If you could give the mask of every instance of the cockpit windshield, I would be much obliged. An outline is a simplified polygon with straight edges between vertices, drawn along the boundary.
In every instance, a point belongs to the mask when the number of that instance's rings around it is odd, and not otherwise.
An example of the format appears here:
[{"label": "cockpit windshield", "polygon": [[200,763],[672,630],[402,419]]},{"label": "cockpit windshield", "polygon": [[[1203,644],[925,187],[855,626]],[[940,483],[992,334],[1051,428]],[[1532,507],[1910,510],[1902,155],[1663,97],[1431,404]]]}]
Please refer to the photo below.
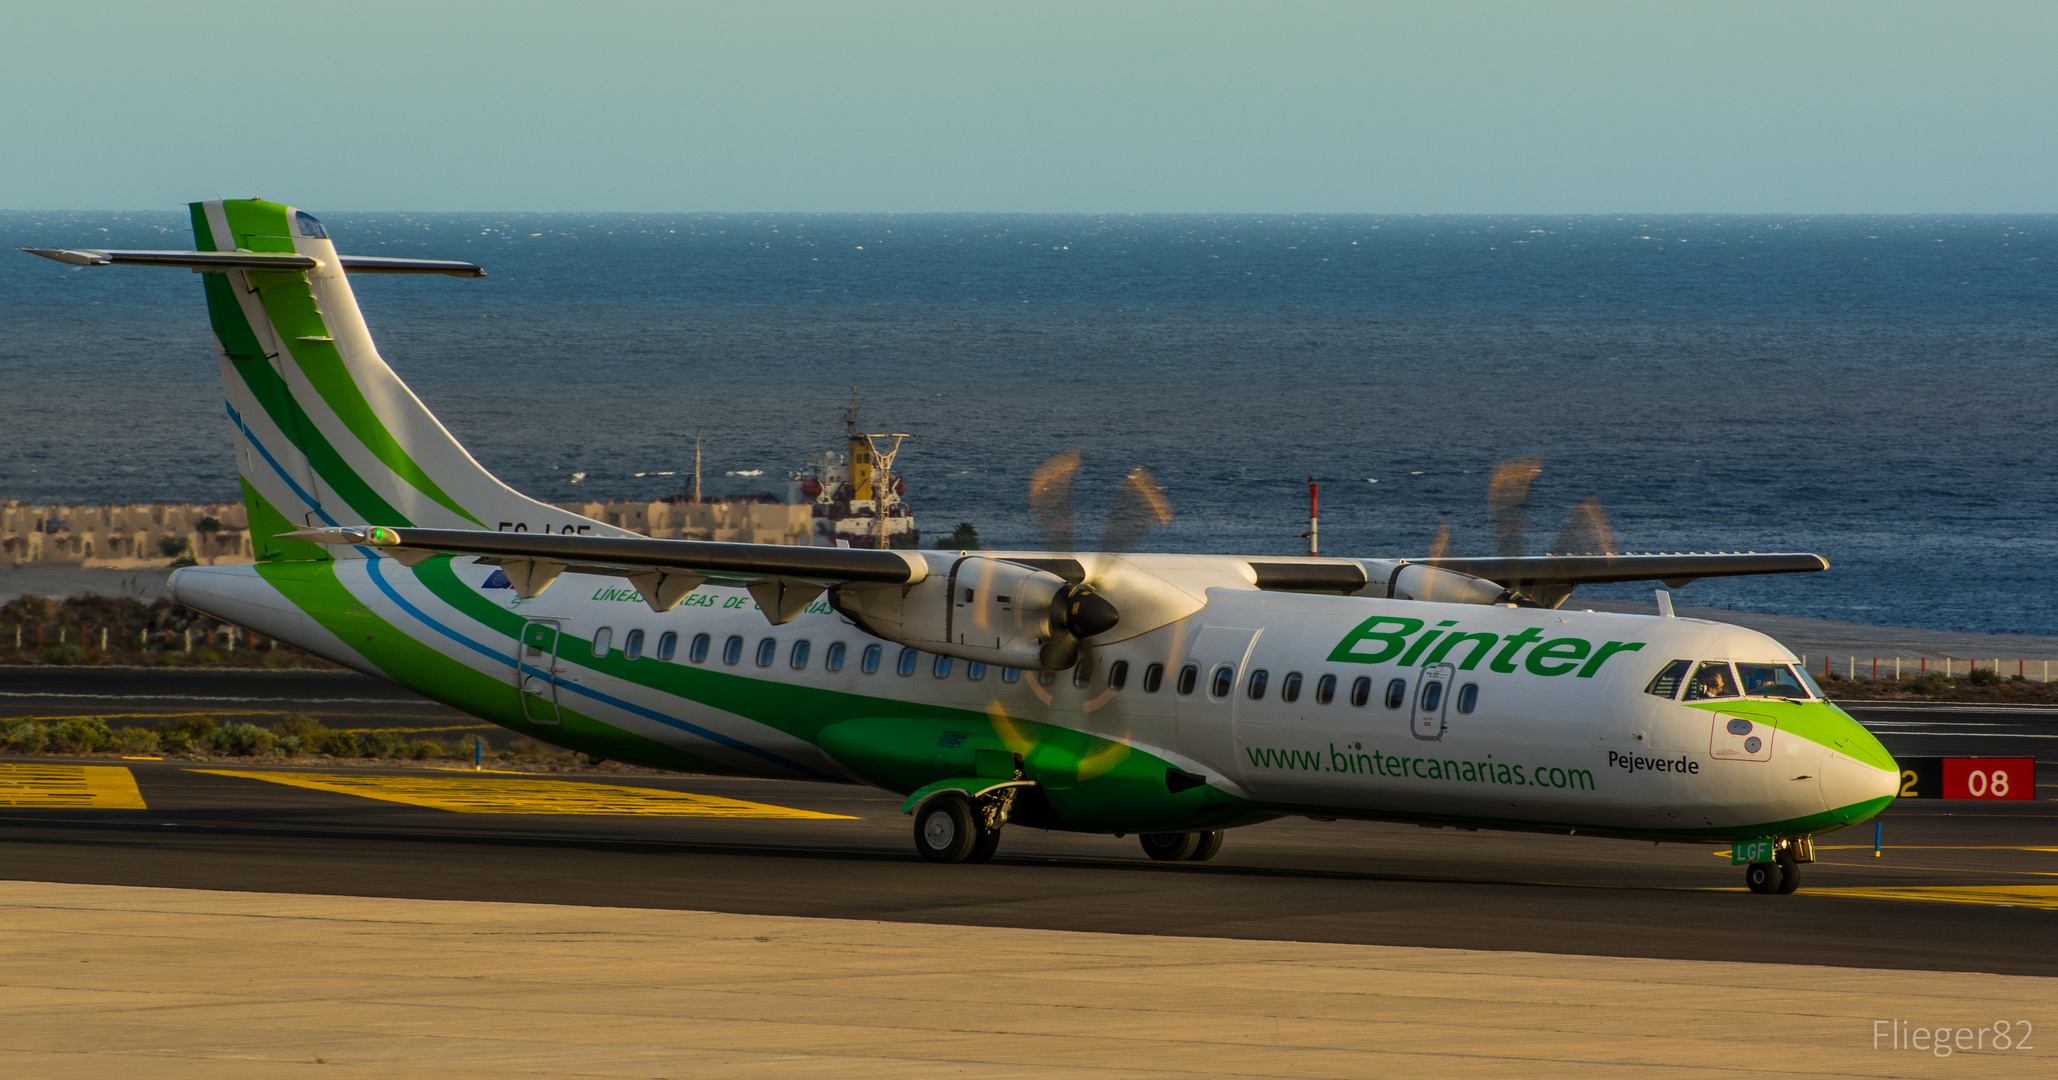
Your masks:
[{"label": "cockpit windshield", "polygon": [[1785,664],[1766,664],[1738,663],[1736,667],[1746,696],[1807,699],[1813,696],[1794,669]]},{"label": "cockpit windshield", "polygon": [[1693,674],[1684,699],[1688,701],[1733,697],[1738,696],[1738,684],[1727,661],[1707,661],[1700,664]]},{"label": "cockpit windshield", "polygon": [[328,235],[323,225],[313,216],[303,211],[295,211],[295,219],[300,235],[309,238],[328,239]]}]

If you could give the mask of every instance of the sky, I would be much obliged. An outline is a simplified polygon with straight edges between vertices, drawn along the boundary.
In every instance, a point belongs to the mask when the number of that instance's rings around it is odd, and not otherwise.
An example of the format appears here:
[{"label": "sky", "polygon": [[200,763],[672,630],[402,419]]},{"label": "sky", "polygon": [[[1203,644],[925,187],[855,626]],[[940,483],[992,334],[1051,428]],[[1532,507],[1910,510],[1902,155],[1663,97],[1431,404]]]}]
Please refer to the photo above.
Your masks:
[{"label": "sky", "polygon": [[15,3],[0,8],[0,207],[19,209],[170,209],[196,198],[257,195],[326,210],[1005,212],[1602,213],[1618,212],[1937,213],[2058,211],[2058,3],[1593,3],[1215,3],[1027,2],[473,3],[354,0],[349,3]]}]

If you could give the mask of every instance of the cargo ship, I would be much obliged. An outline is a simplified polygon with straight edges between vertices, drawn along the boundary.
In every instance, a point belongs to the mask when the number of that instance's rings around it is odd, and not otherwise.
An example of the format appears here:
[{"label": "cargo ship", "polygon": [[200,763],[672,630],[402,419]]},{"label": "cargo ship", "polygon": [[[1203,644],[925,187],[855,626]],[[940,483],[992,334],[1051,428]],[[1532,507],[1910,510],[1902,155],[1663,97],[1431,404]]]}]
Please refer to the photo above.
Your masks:
[{"label": "cargo ship", "polygon": [[892,467],[905,433],[865,433],[859,402],[854,390],[851,403],[842,409],[846,432],[845,449],[809,456],[806,467],[788,475],[788,504],[809,506],[812,516],[812,542],[819,546],[846,546],[856,548],[919,548],[921,538],[912,512],[905,501],[907,486],[903,477],[893,474]]}]

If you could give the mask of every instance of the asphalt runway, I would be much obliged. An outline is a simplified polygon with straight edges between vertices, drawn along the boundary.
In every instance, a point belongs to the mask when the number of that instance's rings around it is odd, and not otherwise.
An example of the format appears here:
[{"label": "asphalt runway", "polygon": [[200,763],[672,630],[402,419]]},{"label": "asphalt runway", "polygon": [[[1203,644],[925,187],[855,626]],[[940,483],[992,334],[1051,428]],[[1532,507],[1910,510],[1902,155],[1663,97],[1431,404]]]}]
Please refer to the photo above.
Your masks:
[{"label": "asphalt runway", "polygon": [[114,726],[152,726],[166,719],[192,715],[210,716],[220,722],[241,721],[266,725],[298,713],[312,716],[331,728],[418,731],[474,730],[499,746],[518,736],[393,684],[348,671],[81,667],[0,667],[0,719],[26,717],[53,720],[73,716],[97,716]]},{"label": "asphalt runway", "polygon": [[[1206,864],[1153,864],[1133,840],[1011,829],[990,865],[933,866],[917,858],[897,796],[856,787],[794,782],[595,773],[544,778],[356,767],[289,767],[220,762],[0,757],[0,761],[128,768],[148,809],[0,808],[0,877],[25,880],[433,899],[497,900],[1109,932],[2052,975],[2058,966],[2058,811],[2050,800],[2058,775],[2042,766],[2035,803],[1898,802],[1884,817],[1885,858],[1873,858],[1871,826],[1823,837],[1797,896],[1755,896],[1742,891],[1741,871],[1708,847],[1291,819],[1231,832],[1218,859]],[[2058,713],[2023,710],[1852,708],[1896,753],[2043,757],[2043,740],[2058,735]],[[366,797],[386,777],[405,790],[484,781],[543,785],[558,798],[673,800],[632,814],[468,813]],[[260,683],[292,701],[265,702],[339,723],[340,716],[418,718],[440,708],[368,679],[328,676]],[[252,680],[148,672],[168,709],[178,696],[251,697]],[[699,816],[656,816],[688,801],[673,792],[840,817],[755,818],[714,803]],[[83,687],[55,676],[27,691],[10,671],[0,691],[121,695],[149,681]],[[331,784],[326,790],[223,771]],[[23,698],[0,698],[14,715],[28,715]]]}]

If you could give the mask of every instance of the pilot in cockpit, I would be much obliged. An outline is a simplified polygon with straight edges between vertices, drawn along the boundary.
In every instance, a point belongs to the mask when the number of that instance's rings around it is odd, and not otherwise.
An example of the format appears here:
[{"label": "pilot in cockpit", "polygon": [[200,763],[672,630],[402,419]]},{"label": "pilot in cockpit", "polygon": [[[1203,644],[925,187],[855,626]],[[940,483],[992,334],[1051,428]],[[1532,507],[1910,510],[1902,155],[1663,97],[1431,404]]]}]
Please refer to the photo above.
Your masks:
[{"label": "pilot in cockpit", "polygon": [[1687,700],[1730,697],[1738,696],[1729,665],[1722,662],[1703,662],[1696,671],[1686,696]]}]

